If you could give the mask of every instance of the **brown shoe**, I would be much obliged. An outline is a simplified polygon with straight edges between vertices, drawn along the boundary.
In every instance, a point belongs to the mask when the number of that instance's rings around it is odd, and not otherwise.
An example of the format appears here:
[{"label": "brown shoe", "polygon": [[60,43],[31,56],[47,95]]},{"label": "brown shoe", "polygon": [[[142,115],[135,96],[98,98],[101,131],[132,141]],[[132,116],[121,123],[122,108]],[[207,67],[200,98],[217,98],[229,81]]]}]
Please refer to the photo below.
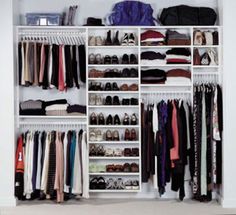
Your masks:
[{"label": "brown shoe", "polygon": [[129,86],[128,89],[130,91],[138,91],[138,85],[137,84],[133,84]]},{"label": "brown shoe", "polygon": [[114,172],[115,171],[115,167],[114,164],[110,164],[112,165],[106,165],[106,172]]},{"label": "brown shoe", "polygon": [[106,133],[106,141],[112,141],[112,132],[109,130],[107,130]]},{"label": "brown shoe", "polygon": [[127,84],[123,84],[120,88],[121,91],[128,91],[129,89],[129,88]]},{"label": "brown shoe", "polygon": [[124,140],[127,141],[129,141],[131,136],[129,129],[126,129],[125,132]]},{"label": "brown shoe", "polygon": [[123,171],[126,172],[131,172],[131,167],[129,163],[125,163],[123,166]]},{"label": "brown shoe", "polygon": [[119,137],[119,133],[116,129],[113,133],[113,141],[119,141],[120,140]]},{"label": "brown shoe", "polygon": [[132,141],[136,141],[137,137],[136,130],[134,129],[132,129],[131,132],[130,140]]},{"label": "brown shoe", "polygon": [[131,172],[138,172],[139,170],[139,165],[135,163],[133,163],[129,166],[131,166]]}]

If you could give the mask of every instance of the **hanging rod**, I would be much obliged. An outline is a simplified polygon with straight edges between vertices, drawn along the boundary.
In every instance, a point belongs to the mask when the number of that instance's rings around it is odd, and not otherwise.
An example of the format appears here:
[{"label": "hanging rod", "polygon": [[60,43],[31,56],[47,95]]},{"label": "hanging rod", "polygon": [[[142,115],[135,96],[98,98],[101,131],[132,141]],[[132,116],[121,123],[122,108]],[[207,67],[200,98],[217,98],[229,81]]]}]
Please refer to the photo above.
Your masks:
[{"label": "hanging rod", "polygon": [[52,126],[50,125],[55,126],[76,126],[85,125],[88,123],[86,122],[19,122],[19,125],[40,125],[38,126],[42,125],[43,127],[43,125],[48,126],[46,125]]},{"label": "hanging rod", "polygon": [[163,94],[190,94],[193,92],[189,91],[160,91],[156,92],[150,91],[143,91],[142,90],[141,95],[144,94],[158,94],[156,95],[160,94],[158,95]]}]

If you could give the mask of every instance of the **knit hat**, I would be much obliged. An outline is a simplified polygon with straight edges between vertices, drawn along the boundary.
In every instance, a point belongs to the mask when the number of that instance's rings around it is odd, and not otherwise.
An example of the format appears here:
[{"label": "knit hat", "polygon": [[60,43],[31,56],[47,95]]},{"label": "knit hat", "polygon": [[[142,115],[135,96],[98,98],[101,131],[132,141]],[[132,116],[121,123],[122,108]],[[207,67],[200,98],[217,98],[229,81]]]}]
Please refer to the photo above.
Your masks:
[{"label": "knit hat", "polygon": [[141,34],[141,40],[142,42],[147,41],[163,41],[165,40],[165,36],[161,33],[157,31],[149,30],[147,30],[147,31]]}]

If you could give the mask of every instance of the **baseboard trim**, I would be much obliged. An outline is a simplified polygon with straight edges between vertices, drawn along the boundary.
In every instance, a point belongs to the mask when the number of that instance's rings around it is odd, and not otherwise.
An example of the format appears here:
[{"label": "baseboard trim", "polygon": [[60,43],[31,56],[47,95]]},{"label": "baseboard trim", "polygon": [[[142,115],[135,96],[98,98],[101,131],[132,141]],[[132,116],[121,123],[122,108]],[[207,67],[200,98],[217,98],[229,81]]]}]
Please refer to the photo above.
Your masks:
[{"label": "baseboard trim", "polygon": [[15,198],[16,197],[0,197],[0,207],[12,207],[16,206],[16,202],[17,202]]},{"label": "baseboard trim", "polygon": [[223,208],[236,208],[236,199],[226,199],[222,198],[221,200],[221,204]]}]

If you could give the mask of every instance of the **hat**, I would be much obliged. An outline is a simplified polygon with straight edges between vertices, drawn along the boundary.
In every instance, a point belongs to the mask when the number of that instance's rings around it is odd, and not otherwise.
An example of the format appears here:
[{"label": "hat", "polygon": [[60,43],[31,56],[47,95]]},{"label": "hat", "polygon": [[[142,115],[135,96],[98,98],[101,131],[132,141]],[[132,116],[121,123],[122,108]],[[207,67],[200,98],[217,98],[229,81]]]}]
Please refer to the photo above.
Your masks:
[{"label": "hat", "polygon": [[141,34],[141,41],[164,41],[165,37],[163,34],[157,31],[151,30],[147,30],[147,31]]},{"label": "hat", "polygon": [[102,23],[102,19],[100,19],[92,17],[88,17],[87,19],[87,23],[83,26],[104,26]]}]

